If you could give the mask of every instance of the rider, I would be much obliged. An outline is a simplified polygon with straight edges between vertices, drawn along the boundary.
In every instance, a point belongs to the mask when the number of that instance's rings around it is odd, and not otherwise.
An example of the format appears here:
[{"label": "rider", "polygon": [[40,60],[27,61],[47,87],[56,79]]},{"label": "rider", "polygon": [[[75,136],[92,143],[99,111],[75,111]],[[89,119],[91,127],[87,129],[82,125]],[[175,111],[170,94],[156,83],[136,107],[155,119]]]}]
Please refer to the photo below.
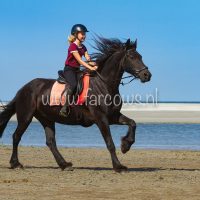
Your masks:
[{"label": "rider", "polygon": [[88,53],[87,49],[83,43],[85,41],[86,37],[86,32],[89,32],[85,26],[81,24],[76,24],[72,27],[71,31],[71,35],[68,38],[70,45],[68,49],[68,55],[66,61],[65,60],[64,75],[66,80],[69,84],[69,87],[66,92],[66,100],[65,104],[60,111],[60,115],[65,116],[67,116],[67,109],[70,103],[70,99],[77,85],[77,71],[79,71],[81,65],[90,70],[96,70],[97,68],[96,64],[91,62],[91,66],[90,64],[82,60],[83,55],[88,62],[90,61],[90,57]]}]

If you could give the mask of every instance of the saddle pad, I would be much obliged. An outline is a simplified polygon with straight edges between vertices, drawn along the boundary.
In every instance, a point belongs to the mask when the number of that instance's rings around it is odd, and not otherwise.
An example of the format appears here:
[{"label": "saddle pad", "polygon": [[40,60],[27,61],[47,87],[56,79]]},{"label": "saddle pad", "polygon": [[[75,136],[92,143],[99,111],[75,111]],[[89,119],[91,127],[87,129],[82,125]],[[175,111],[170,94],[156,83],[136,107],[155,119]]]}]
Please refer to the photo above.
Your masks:
[{"label": "saddle pad", "polygon": [[[62,107],[65,103],[66,99],[64,92],[65,88],[65,84],[62,84],[57,81],[55,81],[51,90],[50,99],[50,106],[57,106],[62,105]],[[78,95],[77,102],[76,101],[75,105],[82,105],[84,103],[87,96],[87,94],[89,86],[89,75],[85,74],[83,78],[83,88],[82,92]]]},{"label": "saddle pad", "polygon": [[65,88],[65,84],[62,84],[57,81],[55,81],[51,90],[50,99],[50,106],[53,106],[58,105],[56,106],[62,105],[62,107],[65,103],[66,99],[65,95],[62,95],[63,91],[64,93]]}]

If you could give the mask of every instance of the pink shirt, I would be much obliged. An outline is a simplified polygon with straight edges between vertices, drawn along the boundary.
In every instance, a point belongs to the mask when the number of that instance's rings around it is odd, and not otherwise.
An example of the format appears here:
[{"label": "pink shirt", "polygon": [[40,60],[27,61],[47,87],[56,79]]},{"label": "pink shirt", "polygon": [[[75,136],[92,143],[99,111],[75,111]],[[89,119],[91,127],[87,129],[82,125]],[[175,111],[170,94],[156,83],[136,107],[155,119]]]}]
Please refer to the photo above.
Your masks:
[{"label": "pink shirt", "polygon": [[83,44],[80,46],[79,46],[74,42],[72,43],[71,43],[68,49],[68,54],[67,58],[65,62],[65,67],[66,65],[68,66],[75,67],[79,67],[80,65],[79,63],[73,55],[73,52],[78,52],[81,57],[84,55],[86,54],[84,53],[88,50],[87,49]]}]

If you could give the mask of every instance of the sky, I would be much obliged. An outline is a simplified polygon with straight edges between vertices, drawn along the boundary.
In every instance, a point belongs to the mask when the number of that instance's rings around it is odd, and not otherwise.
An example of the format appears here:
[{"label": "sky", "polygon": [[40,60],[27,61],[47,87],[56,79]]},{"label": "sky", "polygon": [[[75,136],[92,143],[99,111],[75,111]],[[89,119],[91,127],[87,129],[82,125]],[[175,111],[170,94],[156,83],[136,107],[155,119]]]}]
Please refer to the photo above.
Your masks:
[{"label": "sky", "polygon": [[92,38],[95,33],[107,38],[117,38],[125,41],[129,38],[138,40],[138,51],[143,57],[143,61],[149,68],[152,74],[152,78],[150,82],[144,84],[137,80],[126,86],[119,88],[122,95],[134,95],[139,94],[144,97],[148,94],[155,95],[157,93],[159,101],[200,101],[200,23],[200,1],[196,0],[169,0],[165,1],[151,0],[114,0],[105,1],[95,0],[76,1],[60,0],[0,0],[0,100],[11,100],[22,86],[31,80],[38,77],[49,78],[57,78],[57,71],[63,68],[67,53],[68,46],[67,39],[73,24],[80,23],[85,24],[90,31],[87,35],[85,43],[90,54],[94,52],[91,46],[92,42]]}]

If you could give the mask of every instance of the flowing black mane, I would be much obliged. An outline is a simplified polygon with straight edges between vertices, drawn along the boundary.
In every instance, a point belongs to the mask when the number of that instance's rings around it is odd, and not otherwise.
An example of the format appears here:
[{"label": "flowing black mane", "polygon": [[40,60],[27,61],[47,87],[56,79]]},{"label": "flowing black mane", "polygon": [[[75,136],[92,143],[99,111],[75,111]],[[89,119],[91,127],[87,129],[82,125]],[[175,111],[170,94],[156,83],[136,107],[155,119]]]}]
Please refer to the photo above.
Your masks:
[{"label": "flowing black mane", "polygon": [[[98,66],[102,68],[106,60],[112,55],[117,52],[124,52],[125,46],[123,42],[122,42],[118,39],[109,39],[101,37],[96,37],[98,38],[94,38],[95,46],[92,47],[96,50],[97,50],[97,52],[92,54],[92,59],[96,60]],[[120,56],[121,56],[121,54],[117,54]]]},{"label": "flowing black mane", "polygon": [[135,43],[129,40],[128,39],[125,43],[120,40],[116,38],[113,38],[109,39],[98,36],[93,39],[96,45],[92,46],[97,52],[92,54],[92,59],[95,60],[100,68],[100,69],[104,67],[103,66],[105,62],[109,57],[117,52],[118,52],[117,56],[122,58],[123,55],[125,55],[125,51],[129,49],[134,48],[135,50]]}]

